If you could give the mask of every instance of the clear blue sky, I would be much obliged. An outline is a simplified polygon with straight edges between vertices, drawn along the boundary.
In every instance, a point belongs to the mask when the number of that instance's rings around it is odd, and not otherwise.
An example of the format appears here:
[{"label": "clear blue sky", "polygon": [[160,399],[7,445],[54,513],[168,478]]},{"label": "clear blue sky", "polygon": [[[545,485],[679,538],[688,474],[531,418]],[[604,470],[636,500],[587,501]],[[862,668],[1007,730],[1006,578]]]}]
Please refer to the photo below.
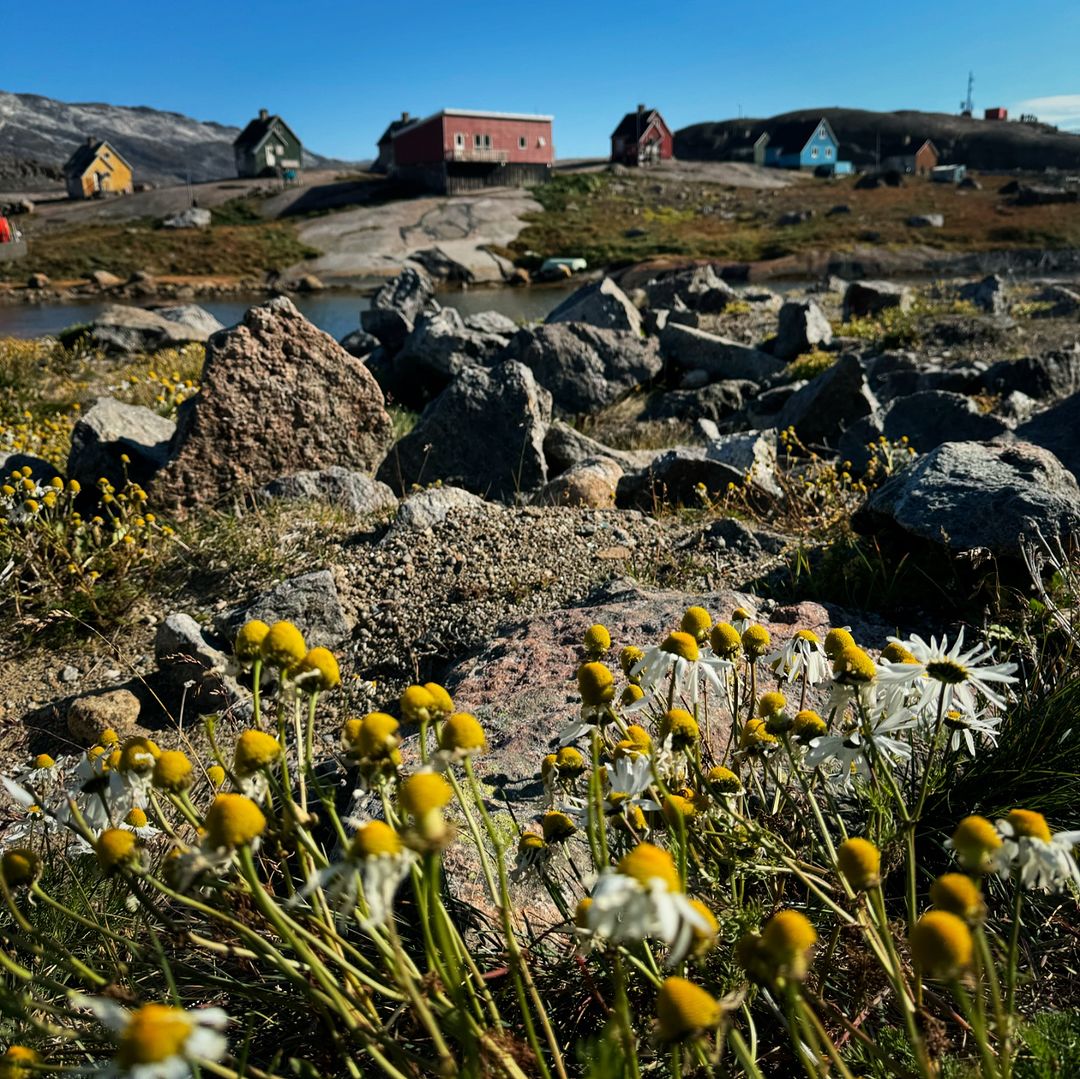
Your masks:
[{"label": "clear blue sky", "polygon": [[379,132],[404,109],[423,115],[445,106],[553,113],[558,156],[601,155],[618,118],[640,101],[661,108],[673,128],[737,115],[766,116],[794,108],[839,105],[877,109],[911,108],[955,112],[965,92],[968,69],[975,70],[975,106],[1005,105],[1011,113],[1025,108],[1065,127],[1080,128],[1080,5],[1073,0],[907,0],[903,4],[822,0],[797,3],[774,0],[651,0],[549,0],[480,2],[273,0],[216,0],[17,3],[11,0],[3,10],[0,90],[38,93],[64,100],[150,106],[242,126],[261,106],[283,114],[311,150],[348,159],[372,157]]}]

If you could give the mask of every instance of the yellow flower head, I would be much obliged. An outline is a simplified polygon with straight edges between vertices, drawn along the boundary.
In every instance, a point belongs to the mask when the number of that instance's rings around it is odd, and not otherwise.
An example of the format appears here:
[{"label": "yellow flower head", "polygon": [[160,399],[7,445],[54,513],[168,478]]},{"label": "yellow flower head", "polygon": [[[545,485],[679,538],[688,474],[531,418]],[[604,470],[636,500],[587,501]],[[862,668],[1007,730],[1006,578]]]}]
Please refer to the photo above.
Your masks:
[{"label": "yellow flower head", "polygon": [[549,843],[563,842],[576,832],[577,828],[571,817],[564,813],[556,811],[551,811],[544,814],[541,820],[544,842]]},{"label": "yellow flower head", "polygon": [[429,722],[436,717],[438,710],[435,697],[423,685],[411,685],[402,692],[400,699],[400,707],[403,719],[407,723],[424,723]]},{"label": "yellow flower head", "polygon": [[159,789],[174,793],[178,793],[190,787],[193,781],[193,766],[187,755],[177,749],[162,752],[155,763],[152,780],[154,786]]},{"label": "yellow flower head", "polygon": [[160,752],[151,740],[143,737],[135,736],[126,740],[121,746],[118,765],[120,771],[146,775],[152,772]]},{"label": "yellow flower head", "polygon": [[0,871],[7,886],[13,888],[34,883],[40,875],[42,870],[42,862],[37,853],[27,848],[9,848],[0,857]]},{"label": "yellow flower head", "polygon": [[125,818],[125,823],[133,828],[144,828],[148,826],[148,818],[145,812],[139,807],[133,807],[128,813]]},{"label": "yellow flower head", "polygon": [[628,645],[621,650],[619,656],[620,669],[627,678],[631,678],[631,673],[633,669],[644,657],[644,652],[636,646]]},{"label": "yellow flower head", "polygon": [[27,1079],[37,1071],[36,1067],[40,1062],[40,1055],[31,1048],[21,1045],[11,1044],[0,1057],[0,1079]]},{"label": "yellow flower head", "polygon": [[1018,837],[1028,837],[1050,842],[1052,833],[1044,816],[1038,812],[1024,809],[1012,809],[1007,815],[1006,819]]},{"label": "yellow flower head", "polygon": [[399,726],[398,720],[384,712],[371,712],[361,719],[351,719],[346,722],[343,731],[343,741],[349,754],[364,759],[380,759],[389,756],[397,747],[400,741],[397,733]]},{"label": "yellow flower head", "polygon": [[417,772],[405,779],[400,785],[400,797],[403,808],[415,817],[419,818],[435,809],[441,809],[450,803],[453,793],[449,783],[441,774],[433,772]]},{"label": "yellow flower head", "polygon": [[281,743],[268,733],[254,729],[250,729],[241,733],[237,739],[234,751],[233,768],[237,775],[243,777],[250,776],[261,769],[269,767],[281,757],[282,751]]},{"label": "yellow flower head", "polygon": [[118,828],[110,828],[102,831],[95,843],[95,851],[100,865],[107,872],[112,872],[123,866],[133,865],[139,857],[134,832]]},{"label": "yellow flower head", "polygon": [[775,735],[769,732],[765,721],[760,718],[753,718],[744,725],[740,737],[740,747],[744,749],[751,749],[777,745],[778,741]]},{"label": "yellow flower head", "polygon": [[971,966],[973,951],[973,940],[970,930],[965,922],[954,914],[944,910],[931,910],[922,915],[912,930],[910,938],[911,954],[916,964],[927,977],[950,981],[958,977]]},{"label": "yellow flower head", "polygon": [[668,977],[662,984],[657,997],[657,1035],[661,1041],[670,1043],[680,1041],[698,1033],[710,1030],[718,1026],[723,1016],[723,1010],[719,1001],[704,989],[682,977]]},{"label": "yellow flower head", "polygon": [[811,952],[817,940],[816,930],[805,916],[794,910],[781,910],[772,916],[763,927],[761,935],[761,945],[763,952],[775,965],[775,974],[801,981],[808,970]]},{"label": "yellow flower head", "polygon": [[56,760],[48,754],[43,753],[34,757],[32,764],[33,769],[50,769],[56,766]]},{"label": "yellow flower head", "polygon": [[610,634],[607,628],[601,624],[597,623],[587,628],[583,637],[583,645],[587,654],[591,656],[598,656],[608,651],[612,643]]},{"label": "yellow flower head", "polygon": [[241,663],[252,663],[261,657],[263,642],[269,632],[270,628],[265,622],[255,619],[245,623],[238,632],[234,644],[234,654]]},{"label": "yellow flower head", "polygon": [[691,898],[689,903],[708,925],[708,929],[703,931],[693,926],[694,946],[693,950],[695,955],[700,957],[706,954],[714,948],[718,942],[719,924],[712,910],[700,900]]},{"label": "yellow flower head", "polygon": [[561,775],[573,778],[580,775],[584,772],[586,766],[584,758],[580,751],[572,746],[566,746],[559,749],[555,757],[555,762]]},{"label": "yellow flower head", "polygon": [[755,623],[749,626],[743,633],[741,639],[742,648],[747,657],[753,660],[759,658],[768,650],[771,640],[770,634],[765,627]]},{"label": "yellow flower head", "polygon": [[624,740],[630,742],[636,752],[643,754],[647,754],[652,749],[652,740],[648,732],[641,726],[636,724],[632,724],[627,726]]},{"label": "yellow flower head", "polygon": [[480,724],[472,714],[460,712],[452,715],[444,722],[439,734],[439,747],[448,752],[471,753],[484,751],[487,745],[486,736]]},{"label": "yellow flower head", "polygon": [[447,717],[454,713],[454,705],[451,696],[445,688],[439,684],[432,682],[427,682],[423,687],[435,702],[432,712],[433,717]]},{"label": "yellow flower head", "polygon": [[951,839],[952,846],[960,863],[964,868],[974,872],[987,872],[991,870],[993,857],[1002,845],[1002,839],[991,822],[982,816],[972,815],[963,819],[958,825]]},{"label": "yellow flower head", "polygon": [[213,849],[235,849],[249,844],[264,832],[267,822],[264,813],[252,799],[237,793],[218,794],[206,814],[204,823],[207,840]]},{"label": "yellow flower head", "polygon": [[731,658],[737,654],[741,647],[741,637],[737,630],[727,622],[720,622],[713,626],[710,635],[710,642],[713,652],[717,655],[724,658]]},{"label": "yellow flower head", "polygon": [[711,790],[720,794],[734,794],[742,791],[742,784],[735,772],[723,766],[714,766],[707,772],[706,779]]},{"label": "yellow flower head", "polygon": [[540,769],[542,778],[547,779],[557,768],[557,754],[551,753],[544,756],[541,762]]},{"label": "yellow flower head", "polygon": [[966,875],[958,873],[945,873],[930,886],[930,899],[936,908],[953,914],[969,923],[981,922],[987,911],[978,884]]},{"label": "yellow flower head", "polygon": [[620,695],[620,702],[624,707],[628,707],[644,697],[644,692],[640,685],[630,683],[626,686]]},{"label": "yellow flower head", "polygon": [[681,892],[683,888],[674,860],[668,851],[647,842],[642,842],[621,858],[617,865],[617,871],[624,876],[635,880],[648,889],[653,880],[660,880],[670,892]]},{"label": "yellow flower head", "polygon": [[783,711],[787,704],[785,695],[777,691],[768,691],[759,697],[757,708],[757,712],[760,717],[767,719],[774,717]]},{"label": "yellow flower head", "polygon": [[308,692],[325,692],[339,686],[341,681],[339,666],[336,657],[326,648],[319,647],[309,650],[302,660],[290,670],[290,675],[297,685]]},{"label": "yellow flower head", "polygon": [[678,794],[670,794],[664,799],[662,810],[667,821],[672,825],[676,825],[680,819],[686,821],[697,815],[697,808],[693,800]]},{"label": "yellow flower head", "polygon": [[669,633],[660,647],[662,651],[676,656],[690,662],[697,662],[701,656],[696,637],[684,631],[680,630]]},{"label": "yellow flower head", "polygon": [[893,663],[918,664],[917,658],[907,649],[902,645],[897,642],[888,642],[881,652],[881,659]]},{"label": "yellow flower head", "polygon": [[117,1062],[126,1072],[138,1066],[155,1065],[182,1055],[185,1043],[193,1030],[193,1022],[182,1009],[155,1003],[150,1003],[143,1006],[131,1015],[119,1038]]},{"label": "yellow flower head", "polygon": [[575,909],[574,919],[575,925],[580,929],[588,929],[589,914],[593,903],[592,897],[587,896],[580,899]]},{"label": "yellow flower head", "polygon": [[541,852],[545,849],[546,845],[543,837],[533,832],[524,832],[519,836],[518,847],[518,855],[526,855],[536,852]]},{"label": "yellow flower head", "polygon": [[396,856],[403,850],[403,844],[401,838],[395,830],[385,822],[380,820],[372,820],[361,826],[354,835],[350,843],[350,855],[355,859],[385,856]]},{"label": "yellow flower head", "polygon": [[829,631],[825,637],[824,646],[825,655],[831,660],[835,660],[845,648],[855,646],[854,639],[848,630],[841,628],[836,628]]},{"label": "yellow flower head", "polygon": [[670,736],[673,748],[681,750],[685,750],[695,744],[699,738],[699,730],[698,725],[693,716],[687,710],[675,708],[667,711],[662,716],[659,729],[661,739],[665,740]]},{"label": "yellow flower head", "polygon": [[708,637],[713,623],[712,616],[701,606],[691,606],[684,612],[680,624],[680,630],[692,636],[698,644],[703,644]]},{"label": "yellow flower head", "polygon": [[873,681],[877,674],[877,669],[871,657],[862,649],[853,644],[842,648],[833,660],[833,669],[834,675],[839,681],[849,684],[864,684]]},{"label": "yellow flower head", "polygon": [[282,669],[291,668],[302,660],[308,652],[302,633],[294,624],[288,621],[278,621],[269,627],[260,644],[260,652],[264,661]]},{"label": "yellow flower head", "polygon": [[217,789],[224,785],[226,778],[226,773],[224,768],[220,765],[214,765],[210,766],[207,770],[207,777],[210,783]]},{"label": "yellow flower head", "polygon": [[101,734],[99,740],[100,745],[105,746],[114,746],[119,745],[120,741],[118,733],[112,728],[106,728]]},{"label": "yellow flower head", "polygon": [[589,662],[578,668],[577,677],[579,692],[583,705],[594,707],[609,703],[614,697],[614,681],[613,674],[607,666],[599,662]]},{"label": "yellow flower head", "polygon": [[874,844],[864,838],[854,837],[843,842],[837,850],[837,860],[840,873],[848,882],[854,891],[859,892],[868,890],[877,886],[881,881],[880,866],[880,852]]},{"label": "yellow flower head", "polygon": [[804,709],[795,715],[792,725],[792,732],[796,739],[804,744],[809,743],[813,738],[825,735],[827,731],[827,725],[818,713],[812,710]]}]

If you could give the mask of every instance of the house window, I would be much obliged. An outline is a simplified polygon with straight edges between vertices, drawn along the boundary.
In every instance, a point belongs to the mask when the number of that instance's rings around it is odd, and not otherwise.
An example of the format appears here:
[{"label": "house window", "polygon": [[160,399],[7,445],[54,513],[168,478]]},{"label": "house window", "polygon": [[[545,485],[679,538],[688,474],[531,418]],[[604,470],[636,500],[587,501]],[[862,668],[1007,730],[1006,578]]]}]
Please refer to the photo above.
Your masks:
[{"label": "house window", "polygon": [[519,136],[518,143],[518,148],[524,150],[527,146],[527,137],[523,135]]},{"label": "house window", "polygon": [[546,138],[542,135],[538,137],[538,146],[542,148],[546,146]]},{"label": "house window", "polygon": [[825,155],[826,159],[831,159],[833,151],[831,147],[826,147],[825,151]]},{"label": "house window", "polygon": [[492,138],[490,134],[486,134],[483,136],[484,142],[484,148],[490,148],[492,144]]},{"label": "house window", "polygon": [[465,134],[458,132],[460,133],[455,133],[454,139],[455,143],[455,147],[460,149],[465,147]]},{"label": "house window", "polygon": [[816,159],[819,155],[819,150],[816,146],[811,148],[810,155],[811,153],[811,158]]},{"label": "house window", "polygon": [[483,136],[478,133],[474,135],[474,147],[478,149],[483,146]]}]

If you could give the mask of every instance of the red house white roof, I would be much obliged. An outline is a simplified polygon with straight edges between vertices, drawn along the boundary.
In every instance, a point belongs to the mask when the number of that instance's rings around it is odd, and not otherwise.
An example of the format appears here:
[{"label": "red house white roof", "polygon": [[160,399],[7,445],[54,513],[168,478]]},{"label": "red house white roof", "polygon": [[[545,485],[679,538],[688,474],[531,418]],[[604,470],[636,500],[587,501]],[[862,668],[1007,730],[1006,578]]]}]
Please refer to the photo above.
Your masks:
[{"label": "red house white roof", "polygon": [[441,117],[446,116],[455,116],[531,122],[552,122],[554,117],[550,115],[517,113],[496,111],[447,108],[438,111],[424,118],[417,119],[393,132],[391,138],[396,138],[402,133]]}]

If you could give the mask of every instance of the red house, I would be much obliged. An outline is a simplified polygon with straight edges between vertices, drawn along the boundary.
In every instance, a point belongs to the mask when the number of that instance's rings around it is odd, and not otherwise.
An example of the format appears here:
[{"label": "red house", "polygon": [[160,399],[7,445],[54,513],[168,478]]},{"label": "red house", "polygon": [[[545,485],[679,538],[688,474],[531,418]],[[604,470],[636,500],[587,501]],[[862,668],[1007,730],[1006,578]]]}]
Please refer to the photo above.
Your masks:
[{"label": "red house", "polygon": [[611,136],[611,162],[630,166],[647,165],[673,158],[673,135],[658,111],[648,109],[643,104],[639,104],[636,111],[625,115]]},{"label": "red house", "polygon": [[984,112],[984,120],[1004,121],[1007,120],[1007,109],[1002,107],[987,108]]},{"label": "red house", "polygon": [[492,186],[524,186],[547,181],[554,158],[551,116],[452,109],[445,109],[429,117],[408,123],[392,133],[392,156],[391,175],[436,191],[454,193]]}]

